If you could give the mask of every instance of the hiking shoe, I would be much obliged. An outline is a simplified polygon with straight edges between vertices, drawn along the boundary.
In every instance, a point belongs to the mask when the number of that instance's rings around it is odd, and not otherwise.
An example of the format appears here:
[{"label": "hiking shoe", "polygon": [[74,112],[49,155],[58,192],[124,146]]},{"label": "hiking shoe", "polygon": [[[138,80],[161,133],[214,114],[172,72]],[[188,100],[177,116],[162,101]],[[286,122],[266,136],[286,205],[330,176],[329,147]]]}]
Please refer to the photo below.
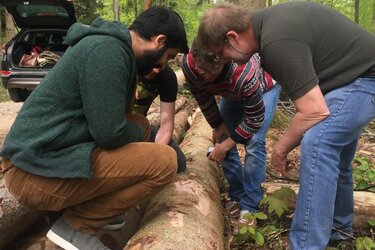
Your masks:
[{"label": "hiking shoe", "polygon": [[74,229],[67,224],[61,216],[52,226],[50,230],[49,230],[47,234],[47,238],[57,245],[64,249],[69,250],[111,250],[105,246],[99,239],[96,235],[89,235]]},{"label": "hiking shoe", "polygon": [[102,228],[102,229],[110,231],[115,231],[121,229],[125,224],[125,216],[121,215],[119,216],[118,216],[113,220]]},{"label": "hiking shoe", "polygon": [[255,219],[244,218],[247,217],[244,215],[248,214],[252,214],[247,210],[241,210],[240,212],[240,216],[237,222],[234,223],[233,228],[233,235],[238,235],[239,231],[240,231],[241,227],[248,226],[256,227],[257,223],[257,220]]},{"label": "hiking shoe", "polygon": [[227,217],[228,215],[229,219],[233,219],[237,220],[239,218],[240,214],[240,203],[236,201],[229,201],[224,204],[224,210]]},{"label": "hiking shoe", "polygon": [[342,250],[355,250],[355,241],[351,239],[346,239],[334,240],[330,239],[328,245],[326,246],[330,247],[335,248]]}]

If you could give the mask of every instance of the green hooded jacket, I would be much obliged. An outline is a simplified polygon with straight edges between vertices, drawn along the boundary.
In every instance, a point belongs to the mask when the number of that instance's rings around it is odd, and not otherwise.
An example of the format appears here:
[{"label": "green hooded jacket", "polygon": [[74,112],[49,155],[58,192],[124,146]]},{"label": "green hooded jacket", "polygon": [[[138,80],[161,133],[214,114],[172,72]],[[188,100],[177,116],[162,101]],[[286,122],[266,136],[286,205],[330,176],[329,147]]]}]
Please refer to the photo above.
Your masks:
[{"label": "green hooded jacket", "polygon": [[106,149],[113,149],[134,141],[142,141],[144,132],[140,127],[134,123],[126,122],[125,113],[135,87],[135,76],[136,72],[135,59],[131,46],[131,38],[127,27],[119,22],[108,22],[98,17],[90,26],[76,23],[69,29],[67,37],[70,46],[63,56],[36,88],[25,102],[5,140],[1,156],[9,160],[19,168],[37,175],[50,177],[73,178],[80,177],[88,179],[91,175],[91,153],[96,146]]}]

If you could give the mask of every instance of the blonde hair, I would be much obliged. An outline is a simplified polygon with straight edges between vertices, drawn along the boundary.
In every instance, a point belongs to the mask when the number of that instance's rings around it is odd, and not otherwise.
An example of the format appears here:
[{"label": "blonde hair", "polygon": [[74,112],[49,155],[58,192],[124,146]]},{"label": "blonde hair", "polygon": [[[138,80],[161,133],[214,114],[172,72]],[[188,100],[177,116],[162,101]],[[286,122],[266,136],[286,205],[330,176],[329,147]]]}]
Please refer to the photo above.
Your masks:
[{"label": "blonde hair", "polygon": [[199,44],[208,48],[216,47],[225,44],[226,35],[228,31],[235,31],[240,33],[246,30],[250,27],[251,21],[250,14],[249,10],[242,8],[239,6],[231,4],[221,4],[207,11],[203,16],[200,22],[197,38]]}]

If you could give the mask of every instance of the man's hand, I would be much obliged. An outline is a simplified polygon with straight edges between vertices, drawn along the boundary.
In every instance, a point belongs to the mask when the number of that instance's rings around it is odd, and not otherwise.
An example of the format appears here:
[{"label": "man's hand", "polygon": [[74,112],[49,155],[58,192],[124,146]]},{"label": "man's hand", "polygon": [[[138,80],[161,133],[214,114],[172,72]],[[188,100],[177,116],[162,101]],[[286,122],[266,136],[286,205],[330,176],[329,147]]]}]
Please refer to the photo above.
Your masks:
[{"label": "man's hand", "polygon": [[223,161],[226,155],[227,151],[226,151],[221,143],[216,143],[215,146],[214,150],[208,155],[208,159],[215,162],[219,163]]},{"label": "man's hand", "polygon": [[272,168],[273,168],[280,172],[282,176],[287,177],[288,177],[287,171],[287,154],[283,153],[281,152],[283,151],[278,150],[277,145],[275,145],[275,146],[272,153],[271,160],[271,164]]},{"label": "man's hand", "polygon": [[236,145],[236,142],[231,139],[232,138],[228,138],[221,143],[216,143],[215,146],[214,150],[208,155],[208,159],[212,161],[218,162],[218,163],[222,162],[225,158],[229,150]]}]

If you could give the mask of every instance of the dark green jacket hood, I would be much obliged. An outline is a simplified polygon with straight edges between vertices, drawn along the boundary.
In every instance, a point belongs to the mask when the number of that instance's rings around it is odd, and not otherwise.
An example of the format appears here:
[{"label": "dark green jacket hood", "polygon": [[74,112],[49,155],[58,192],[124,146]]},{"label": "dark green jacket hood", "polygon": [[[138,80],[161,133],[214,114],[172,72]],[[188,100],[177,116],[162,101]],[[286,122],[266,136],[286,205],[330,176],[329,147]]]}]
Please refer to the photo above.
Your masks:
[{"label": "dark green jacket hood", "polygon": [[115,37],[122,41],[131,48],[131,38],[126,25],[122,23],[117,21],[111,22],[106,21],[99,17],[93,21],[91,25],[85,25],[80,23],[76,23],[72,25],[68,32],[67,37],[67,41],[70,46],[73,46],[85,37],[93,35],[106,35]]}]

